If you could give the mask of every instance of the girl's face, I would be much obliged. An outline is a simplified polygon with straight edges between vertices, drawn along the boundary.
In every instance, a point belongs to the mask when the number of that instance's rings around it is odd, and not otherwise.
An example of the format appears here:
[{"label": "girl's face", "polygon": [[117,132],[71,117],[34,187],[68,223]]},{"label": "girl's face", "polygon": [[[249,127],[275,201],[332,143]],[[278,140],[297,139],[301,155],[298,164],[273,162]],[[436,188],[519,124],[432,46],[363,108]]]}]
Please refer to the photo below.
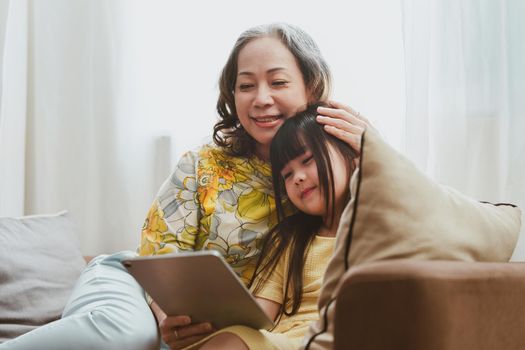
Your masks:
[{"label": "girl's face", "polygon": [[[322,216],[326,223],[330,213],[326,212],[325,196],[320,187],[316,163],[311,152],[307,149],[303,154],[287,163],[281,172],[284,181],[287,194],[292,203],[300,210],[310,215]],[[335,202],[338,210],[342,208],[346,196],[348,180],[347,169],[344,158],[335,150],[333,146],[328,145],[331,165],[333,173],[334,181]]]},{"label": "girl's face", "polygon": [[234,94],[237,115],[243,127],[256,141],[256,154],[263,159],[268,159],[270,143],[278,129],[286,119],[302,109],[307,105],[308,97],[302,74],[295,58],[285,45],[279,39],[272,37],[264,37],[253,40],[240,50],[237,63],[238,69]]}]

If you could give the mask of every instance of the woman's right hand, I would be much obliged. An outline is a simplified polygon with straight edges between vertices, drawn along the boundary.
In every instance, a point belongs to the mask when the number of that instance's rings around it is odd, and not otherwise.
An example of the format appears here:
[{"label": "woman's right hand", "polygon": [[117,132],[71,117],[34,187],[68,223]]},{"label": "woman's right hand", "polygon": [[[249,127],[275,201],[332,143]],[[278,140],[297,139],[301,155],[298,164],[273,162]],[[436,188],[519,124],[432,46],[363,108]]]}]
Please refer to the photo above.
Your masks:
[{"label": "woman's right hand", "polygon": [[360,153],[362,135],[365,129],[370,128],[375,129],[369,121],[362,115],[351,107],[347,105],[334,101],[329,101],[328,107],[319,107],[317,121],[324,126],[324,129],[330,134],[349,144],[359,155]]},{"label": "woman's right hand", "polygon": [[161,336],[164,342],[172,349],[181,349],[201,340],[215,331],[209,322],[191,324],[191,318],[188,316],[167,316],[154,301],[150,306],[154,313],[158,323]]}]

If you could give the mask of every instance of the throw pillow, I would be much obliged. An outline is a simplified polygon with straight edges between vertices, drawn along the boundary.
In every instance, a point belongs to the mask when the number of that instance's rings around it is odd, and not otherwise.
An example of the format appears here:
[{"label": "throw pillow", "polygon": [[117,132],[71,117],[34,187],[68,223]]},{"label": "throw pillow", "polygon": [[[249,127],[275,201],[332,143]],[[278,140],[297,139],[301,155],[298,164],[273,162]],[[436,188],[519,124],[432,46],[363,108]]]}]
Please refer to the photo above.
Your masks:
[{"label": "throw pillow", "polygon": [[338,230],[334,254],[327,267],[319,302],[320,320],[312,326],[306,339],[309,349],[325,349],[331,347],[333,326],[329,323],[333,319],[339,280],[349,267],[381,260],[398,259],[481,261],[507,262],[512,254],[519,234],[521,223],[521,211],[512,204],[493,204],[474,200],[449,187],[436,183],[416,168],[411,161],[385,143],[374,130],[367,130],[362,139],[362,151],[359,169],[352,177],[350,185],[351,199],[343,213]]},{"label": "throw pillow", "polygon": [[30,216],[19,218],[0,218],[0,343],[15,337],[42,325],[59,318],[74,285],[82,270],[85,266],[85,262],[79,249],[74,226],[69,216],[65,211],[55,215],[35,216]]}]

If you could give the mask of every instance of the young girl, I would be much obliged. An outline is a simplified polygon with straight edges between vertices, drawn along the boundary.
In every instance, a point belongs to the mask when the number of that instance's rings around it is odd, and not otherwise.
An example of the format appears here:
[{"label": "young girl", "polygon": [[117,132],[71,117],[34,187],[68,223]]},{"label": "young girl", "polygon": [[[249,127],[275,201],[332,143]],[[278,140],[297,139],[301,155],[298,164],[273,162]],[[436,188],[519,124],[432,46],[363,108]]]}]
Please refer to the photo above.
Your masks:
[{"label": "young girl", "polygon": [[[278,324],[270,332],[256,330],[241,326],[229,327],[215,334],[201,349],[298,349],[309,323],[318,317],[317,302],[325,269],[332,252],[337,228],[342,211],[349,198],[348,184],[354,168],[355,151],[346,143],[326,133],[316,119],[318,105],[313,105],[285,122],[272,141],[270,155],[279,224],[267,236],[263,244],[259,261],[251,284],[252,290],[258,301],[267,313]],[[290,201],[297,210],[294,214],[285,213],[286,201]]]}]

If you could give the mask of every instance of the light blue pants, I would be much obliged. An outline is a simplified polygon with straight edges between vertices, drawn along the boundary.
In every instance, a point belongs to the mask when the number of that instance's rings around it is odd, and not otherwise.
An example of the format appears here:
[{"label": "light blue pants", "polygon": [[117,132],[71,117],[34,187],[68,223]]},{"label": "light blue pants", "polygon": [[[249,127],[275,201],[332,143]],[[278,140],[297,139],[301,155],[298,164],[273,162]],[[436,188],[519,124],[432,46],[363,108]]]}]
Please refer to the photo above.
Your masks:
[{"label": "light blue pants", "polygon": [[143,290],[119,262],[123,259],[135,256],[130,250],[110,255],[101,255],[92,260],[82,273],[63,312],[61,319],[57,320],[0,345],[0,350],[28,350],[41,349],[45,350],[98,349],[110,350],[135,349],[139,350],[160,349],[160,337],[155,319],[145,299]]}]

